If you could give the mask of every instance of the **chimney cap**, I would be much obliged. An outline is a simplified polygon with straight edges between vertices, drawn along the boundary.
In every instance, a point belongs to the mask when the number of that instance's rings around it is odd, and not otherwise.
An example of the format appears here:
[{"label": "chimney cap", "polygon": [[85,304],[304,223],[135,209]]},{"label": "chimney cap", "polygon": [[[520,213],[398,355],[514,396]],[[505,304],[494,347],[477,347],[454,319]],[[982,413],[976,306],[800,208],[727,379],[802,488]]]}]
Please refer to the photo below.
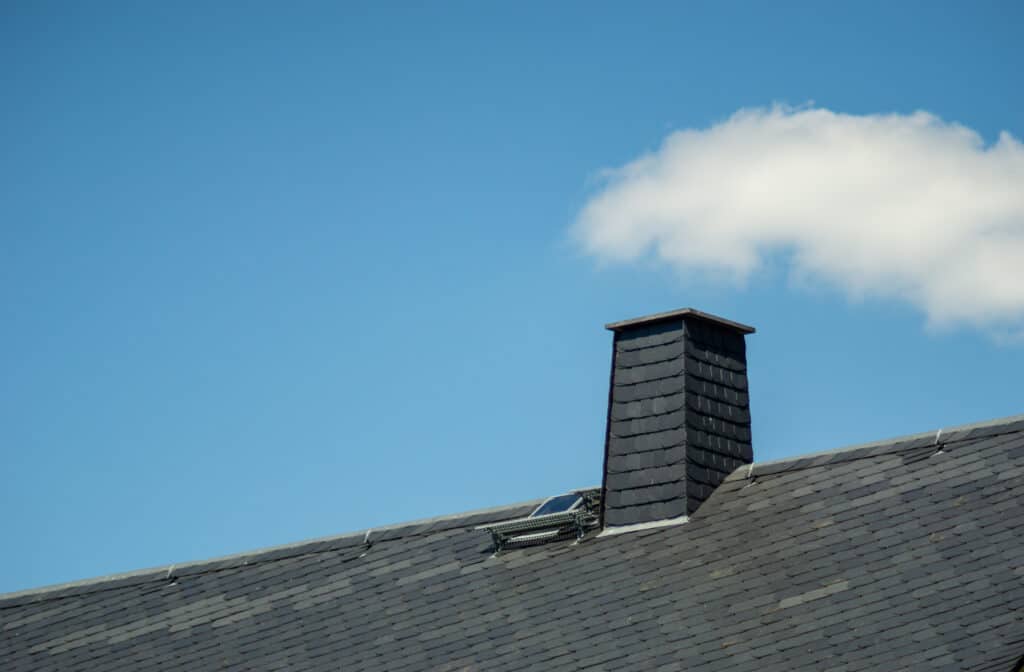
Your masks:
[{"label": "chimney cap", "polygon": [[691,308],[680,309],[606,324],[605,328],[612,331],[617,332],[636,327],[650,325],[682,318],[696,318],[734,330],[744,335],[756,332],[754,327],[713,315]]}]

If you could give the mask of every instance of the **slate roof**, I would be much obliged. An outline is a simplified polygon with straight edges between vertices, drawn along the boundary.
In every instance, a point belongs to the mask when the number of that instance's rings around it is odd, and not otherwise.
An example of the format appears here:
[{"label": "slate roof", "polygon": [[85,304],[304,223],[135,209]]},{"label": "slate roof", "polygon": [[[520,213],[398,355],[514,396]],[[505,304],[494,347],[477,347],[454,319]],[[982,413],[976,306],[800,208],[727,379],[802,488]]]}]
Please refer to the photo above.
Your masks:
[{"label": "slate roof", "polygon": [[827,670],[957,670],[1012,672],[1024,653],[1024,502],[1024,420],[1023,416],[986,425],[905,438],[836,452],[738,468],[685,524],[549,544],[492,555],[488,534],[473,527],[483,522],[524,515],[533,503],[373,531],[366,545],[363,532],[217,560],[0,597],[0,657],[6,670],[589,670],[812,671]]}]

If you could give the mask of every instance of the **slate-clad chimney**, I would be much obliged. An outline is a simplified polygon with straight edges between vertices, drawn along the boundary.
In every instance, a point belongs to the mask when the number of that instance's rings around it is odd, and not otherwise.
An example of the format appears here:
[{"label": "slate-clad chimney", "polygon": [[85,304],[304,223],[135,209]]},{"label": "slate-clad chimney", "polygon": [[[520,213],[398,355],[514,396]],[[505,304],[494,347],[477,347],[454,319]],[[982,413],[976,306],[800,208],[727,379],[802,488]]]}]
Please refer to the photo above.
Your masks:
[{"label": "slate-clad chimney", "polygon": [[606,325],[614,334],[614,343],[605,456],[602,522],[605,528],[676,520],[691,515],[731,471],[753,461],[744,335],[755,332],[753,328],[691,309],[684,309]]}]

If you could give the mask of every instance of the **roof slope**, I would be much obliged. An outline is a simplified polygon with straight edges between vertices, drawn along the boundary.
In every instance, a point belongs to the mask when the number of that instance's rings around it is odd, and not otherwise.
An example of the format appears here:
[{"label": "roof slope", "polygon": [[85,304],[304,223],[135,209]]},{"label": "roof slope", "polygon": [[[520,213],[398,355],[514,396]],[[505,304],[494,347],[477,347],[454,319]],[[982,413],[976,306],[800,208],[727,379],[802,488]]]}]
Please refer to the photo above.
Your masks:
[{"label": "roof slope", "polygon": [[215,669],[362,670],[813,670],[962,670],[1011,672],[1024,651],[1024,502],[1024,419],[943,434],[939,453],[932,435],[737,470],[718,488],[687,524],[511,551],[493,557],[488,535],[472,528],[483,521],[525,514],[527,505],[397,528],[372,536],[369,548],[358,534],[218,561],[0,598],[0,656],[7,670],[211,670]]}]

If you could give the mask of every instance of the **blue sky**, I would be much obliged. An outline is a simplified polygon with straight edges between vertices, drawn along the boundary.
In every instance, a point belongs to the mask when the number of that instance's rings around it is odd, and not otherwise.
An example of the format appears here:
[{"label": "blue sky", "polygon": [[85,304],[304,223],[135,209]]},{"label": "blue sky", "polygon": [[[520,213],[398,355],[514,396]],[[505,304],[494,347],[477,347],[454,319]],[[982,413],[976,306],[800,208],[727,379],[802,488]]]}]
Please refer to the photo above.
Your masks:
[{"label": "blue sky", "polygon": [[[7,3],[0,12],[0,194],[0,539],[0,592],[215,555],[417,518],[530,499],[600,482],[610,343],[605,322],[689,305],[758,327],[749,345],[755,456],[763,460],[1023,412],[1024,351],[1020,342],[1015,246],[992,244],[991,230],[1020,243],[1022,220],[1014,202],[964,232],[963,246],[980,245],[979,265],[860,234],[859,223],[842,229],[857,252],[890,265],[869,271],[854,263],[841,274],[806,229],[779,231],[736,210],[709,167],[742,160],[724,151],[740,110],[798,125],[802,137],[846,137],[846,147],[877,146],[862,128],[901,129],[918,109],[934,115],[898,166],[942,163],[966,213],[1007,185],[1024,185],[1014,144],[994,153],[1002,131],[1024,138],[1020,4],[1004,3],[747,4],[741,3],[439,5],[423,8],[346,3],[232,4]],[[754,223],[705,227],[691,210],[647,213],[671,229],[644,238],[629,207],[630,165],[645,155],[663,176],[695,169],[720,221]],[[891,166],[865,182],[864,203],[881,179],[903,198],[897,210],[873,210],[885,231],[910,231],[912,242],[930,237],[929,191]],[[681,229],[674,216],[732,237],[707,241],[717,252],[695,260],[664,247]],[[688,128],[707,150],[706,163],[678,163],[669,135]],[[793,178],[772,191],[774,202],[802,203],[821,191]],[[810,229],[833,226],[829,198],[817,198]],[[749,244],[756,261],[744,271],[728,265],[733,249]],[[822,151],[808,161],[824,175],[847,175]],[[753,125],[753,137],[773,148],[766,124]],[[670,195],[681,185],[667,178],[658,187]],[[957,145],[960,126],[978,135]],[[623,236],[603,244],[595,230]],[[903,260],[922,271],[903,277]]]}]

